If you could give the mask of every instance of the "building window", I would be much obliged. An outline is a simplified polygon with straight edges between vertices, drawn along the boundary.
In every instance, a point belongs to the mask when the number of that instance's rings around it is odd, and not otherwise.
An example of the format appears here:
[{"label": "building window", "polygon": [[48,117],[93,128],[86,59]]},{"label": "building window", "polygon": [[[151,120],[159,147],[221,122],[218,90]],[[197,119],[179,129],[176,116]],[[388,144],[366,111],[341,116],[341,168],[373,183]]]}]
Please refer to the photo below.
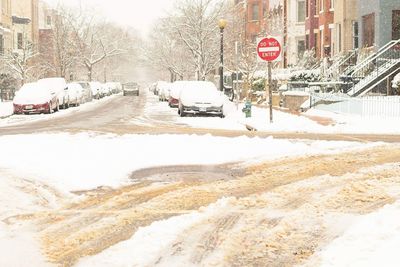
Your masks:
[{"label": "building window", "polygon": [[320,47],[320,56],[323,57],[324,57],[324,41],[323,30],[320,30],[320,41],[319,39],[320,44],[319,49]]},{"label": "building window", "polygon": [[319,0],[319,11],[321,14],[324,10],[324,0]]},{"label": "building window", "polygon": [[252,20],[259,20],[259,8],[258,4],[254,4],[252,7]]},{"label": "building window", "polygon": [[254,43],[256,42],[257,38],[257,34],[252,34],[251,37],[251,42]]},{"label": "building window", "polygon": [[334,9],[335,1],[336,0],[330,0],[330,9]]},{"label": "building window", "polygon": [[[312,4],[313,8],[314,7],[313,11],[314,9],[314,16],[317,15],[318,15],[317,0],[311,0]],[[311,9],[311,5],[310,3],[310,7]]]},{"label": "building window", "polygon": [[23,49],[23,35],[22,33],[18,33],[17,36],[17,48],[19,49]]},{"label": "building window", "polygon": [[305,38],[307,39],[305,39],[306,41],[306,50],[309,50],[310,48],[310,35],[307,34]]},{"label": "building window", "polygon": [[375,15],[376,14],[372,13],[362,17],[362,27],[363,31],[362,33],[363,47],[370,47],[374,45],[375,35]]},{"label": "building window", "polygon": [[358,23],[357,21],[353,21],[352,24],[353,41],[353,49],[358,49],[359,47],[359,34]]},{"label": "building window", "polygon": [[301,58],[303,57],[306,47],[305,42],[304,40],[299,40],[297,43],[297,49],[298,57]]},{"label": "building window", "polygon": [[0,55],[3,55],[4,53],[4,38],[2,34],[0,34]]},{"label": "building window", "polygon": [[396,40],[400,39],[400,10],[393,10],[392,13],[392,40]]},{"label": "building window", "polygon": [[304,22],[305,20],[305,1],[303,0],[298,0],[297,3],[297,22]]},{"label": "building window", "polygon": [[309,12],[309,0],[306,0],[305,2],[306,14],[307,19],[310,15]]},{"label": "building window", "polygon": [[51,26],[50,25],[52,24],[52,20],[51,16],[47,16],[46,21],[47,25]]},{"label": "building window", "polygon": [[314,38],[312,43],[310,39],[310,46],[312,46],[315,50],[316,54],[318,50],[317,51],[318,47],[317,49],[318,37],[318,33],[314,33]]}]

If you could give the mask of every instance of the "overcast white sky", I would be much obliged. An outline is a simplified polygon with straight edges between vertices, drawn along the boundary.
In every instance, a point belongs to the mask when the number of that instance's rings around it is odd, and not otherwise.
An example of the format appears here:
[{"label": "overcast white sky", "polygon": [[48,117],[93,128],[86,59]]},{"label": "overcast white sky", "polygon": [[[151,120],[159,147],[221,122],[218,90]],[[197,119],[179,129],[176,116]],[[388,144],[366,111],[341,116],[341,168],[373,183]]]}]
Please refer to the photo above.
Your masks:
[{"label": "overcast white sky", "polygon": [[150,30],[153,23],[157,18],[162,16],[166,11],[172,7],[175,0],[46,0],[47,3],[55,4],[59,2],[71,6],[79,6],[80,1],[83,5],[92,7],[96,12],[100,12],[107,18],[120,24],[132,26],[137,29],[143,34],[145,34]]}]

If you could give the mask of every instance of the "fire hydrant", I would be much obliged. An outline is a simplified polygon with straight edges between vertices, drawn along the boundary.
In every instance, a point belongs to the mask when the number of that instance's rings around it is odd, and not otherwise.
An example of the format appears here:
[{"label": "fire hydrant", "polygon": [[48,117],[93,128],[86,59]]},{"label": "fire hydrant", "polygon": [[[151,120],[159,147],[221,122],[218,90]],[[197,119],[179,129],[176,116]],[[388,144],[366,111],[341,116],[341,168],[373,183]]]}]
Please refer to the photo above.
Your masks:
[{"label": "fire hydrant", "polygon": [[251,111],[252,105],[250,101],[248,100],[246,100],[245,104],[242,110],[243,113],[244,111],[246,118],[252,117],[251,116]]}]

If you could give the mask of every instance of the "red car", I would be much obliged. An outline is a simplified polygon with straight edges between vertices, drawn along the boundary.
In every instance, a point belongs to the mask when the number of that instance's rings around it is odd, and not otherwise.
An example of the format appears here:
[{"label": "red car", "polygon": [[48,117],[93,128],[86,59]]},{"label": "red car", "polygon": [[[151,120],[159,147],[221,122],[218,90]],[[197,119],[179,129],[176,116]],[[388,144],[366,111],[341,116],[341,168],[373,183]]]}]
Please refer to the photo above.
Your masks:
[{"label": "red car", "polygon": [[19,91],[17,91],[13,101],[13,110],[14,114],[24,114],[47,113],[51,113],[54,111],[58,111],[59,107],[58,99],[56,94],[51,92],[45,88],[39,87],[37,83],[28,83],[23,85]]}]

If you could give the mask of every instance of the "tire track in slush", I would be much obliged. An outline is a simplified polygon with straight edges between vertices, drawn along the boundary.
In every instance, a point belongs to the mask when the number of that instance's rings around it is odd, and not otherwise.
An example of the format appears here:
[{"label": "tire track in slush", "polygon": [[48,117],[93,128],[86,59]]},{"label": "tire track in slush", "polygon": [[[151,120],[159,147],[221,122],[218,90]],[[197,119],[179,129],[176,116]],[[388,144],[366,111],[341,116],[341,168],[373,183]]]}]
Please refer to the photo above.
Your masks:
[{"label": "tire track in slush", "polygon": [[[232,196],[238,198],[238,202],[246,211],[232,213],[220,218],[213,218],[215,227],[210,229],[210,233],[203,236],[198,242],[204,247],[203,253],[191,255],[192,262],[202,263],[219,248],[226,246],[230,240],[238,241],[230,244],[226,250],[226,260],[230,263],[242,263],[254,266],[267,260],[271,255],[275,255],[279,264],[284,262],[283,255],[296,261],[300,257],[307,258],[318,244],[311,242],[311,237],[316,240],[324,240],[323,228],[311,233],[306,229],[302,232],[297,230],[302,228],[285,219],[268,216],[250,216],[249,210],[265,208],[264,202],[248,205],[248,199],[318,176],[328,175],[340,178],[347,173],[354,173],[361,169],[384,164],[397,162],[400,157],[400,147],[391,145],[331,155],[322,155],[280,159],[249,167],[242,176],[229,179],[190,179],[186,182],[184,178],[172,179],[167,183],[150,183],[146,181],[114,190],[110,189],[90,192],[80,192],[88,195],[81,202],[68,204],[63,209],[38,212],[23,219],[40,224],[40,233],[43,252],[51,262],[64,266],[71,266],[83,257],[97,254],[113,245],[130,238],[141,227],[148,226],[153,222],[190,212],[215,202],[220,198]],[[283,194],[281,203],[276,208],[294,211],[301,209],[311,195],[306,189],[293,195],[289,191]],[[282,228],[283,223],[288,225],[284,230],[275,232],[269,245],[262,243],[263,249],[268,248],[268,254],[263,250],[258,254],[252,253],[250,248],[255,247],[260,251],[257,244],[252,241],[254,237],[260,237],[259,229],[268,230]],[[376,198],[370,202],[377,205],[370,209],[375,209],[392,200]],[[294,252],[292,249],[299,238],[304,238],[307,244],[300,244]],[[246,218],[251,222],[249,228],[237,226]],[[283,252],[282,257],[276,256],[277,245]],[[226,239],[222,233],[231,232],[231,239]],[[293,240],[293,245],[281,246],[288,240]],[[359,210],[363,207],[362,203],[368,203],[360,201]],[[248,249],[243,249],[242,244],[247,244]],[[336,210],[336,206],[332,204],[331,209]],[[333,201],[338,207],[344,206]],[[354,201],[350,198],[342,201]],[[316,219],[315,224],[320,225]]]}]

